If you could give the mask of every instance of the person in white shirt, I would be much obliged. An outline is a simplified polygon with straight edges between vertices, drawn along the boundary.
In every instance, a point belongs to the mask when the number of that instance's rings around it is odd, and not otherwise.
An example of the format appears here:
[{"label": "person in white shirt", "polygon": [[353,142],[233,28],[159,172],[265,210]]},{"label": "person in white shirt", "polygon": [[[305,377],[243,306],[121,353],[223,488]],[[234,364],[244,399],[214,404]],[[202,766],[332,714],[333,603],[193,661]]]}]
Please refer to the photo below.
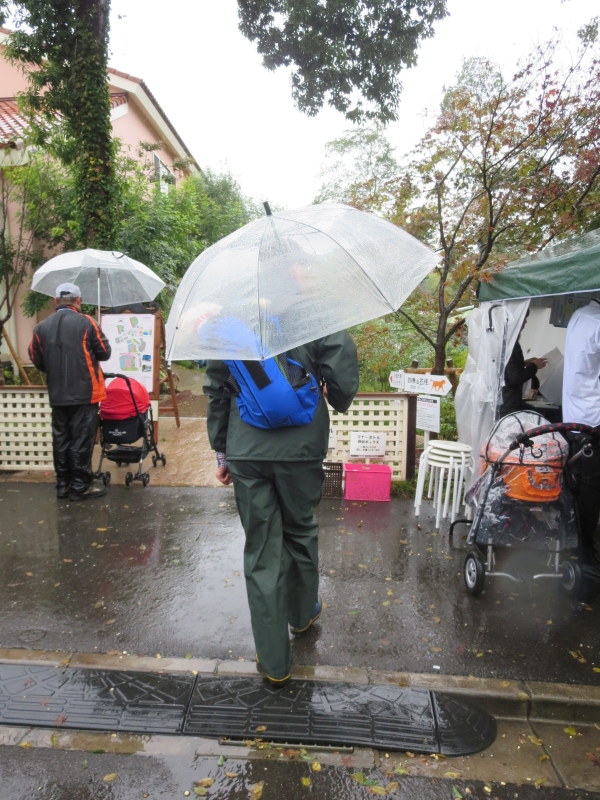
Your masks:
[{"label": "person in white shirt", "polygon": [[[562,422],[576,422],[596,427],[600,425],[600,297],[594,297],[590,303],[576,310],[571,317],[567,329],[564,359],[562,406]],[[600,513],[600,446],[597,446],[592,456],[579,458],[575,463],[578,490],[577,501],[582,542],[586,554],[600,560],[594,546],[594,539]]]}]

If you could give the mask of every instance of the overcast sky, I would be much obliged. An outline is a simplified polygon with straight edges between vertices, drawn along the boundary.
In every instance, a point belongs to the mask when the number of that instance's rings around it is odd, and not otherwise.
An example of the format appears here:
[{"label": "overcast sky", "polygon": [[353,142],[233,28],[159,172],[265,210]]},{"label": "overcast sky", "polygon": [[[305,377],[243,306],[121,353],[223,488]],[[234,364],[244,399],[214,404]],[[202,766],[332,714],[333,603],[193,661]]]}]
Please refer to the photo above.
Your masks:
[{"label": "overcast sky", "polygon": [[[232,174],[245,194],[259,201],[269,200],[273,206],[292,208],[311,203],[319,190],[325,143],[340,136],[351,127],[341,114],[328,109],[311,119],[294,109],[288,72],[281,70],[270,72],[263,68],[254,46],[239,33],[235,0],[112,0],[110,66],[143,79],[201,167]],[[451,85],[465,57],[481,55],[509,68],[538,43],[549,38],[554,26],[571,36],[598,11],[597,0],[503,0],[499,3],[483,3],[479,0],[448,0],[449,17],[436,25],[436,35],[420,47],[417,66],[403,74],[404,89],[398,120],[387,133],[399,156],[410,149],[426,129],[422,111],[437,108],[444,85]]]}]

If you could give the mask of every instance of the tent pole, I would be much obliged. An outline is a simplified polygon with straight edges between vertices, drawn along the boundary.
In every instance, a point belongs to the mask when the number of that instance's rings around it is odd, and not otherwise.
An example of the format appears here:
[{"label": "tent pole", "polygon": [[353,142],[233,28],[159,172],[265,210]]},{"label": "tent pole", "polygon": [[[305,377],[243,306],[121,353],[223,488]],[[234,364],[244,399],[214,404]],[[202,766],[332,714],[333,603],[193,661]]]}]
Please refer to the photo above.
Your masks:
[{"label": "tent pole", "polygon": [[101,317],[100,312],[100,267],[97,267],[97,284],[98,294],[97,315],[97,319],[99,326]]}]

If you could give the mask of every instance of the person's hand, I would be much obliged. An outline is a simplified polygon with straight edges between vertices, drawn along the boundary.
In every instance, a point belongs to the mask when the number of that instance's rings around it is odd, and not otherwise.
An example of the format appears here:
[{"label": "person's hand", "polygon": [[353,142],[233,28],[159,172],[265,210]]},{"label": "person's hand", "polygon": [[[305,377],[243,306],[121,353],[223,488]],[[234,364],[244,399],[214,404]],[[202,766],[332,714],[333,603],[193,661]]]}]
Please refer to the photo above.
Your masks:
[{"label": "person's hand", "polygon": [[215,474],[218,481],[224,485],[230,485],[232,482],[232,478],[230,474],[227,465],[222,467],[217,467]]},{"label": "person's hand", "polygon": [[533,361],[538,370],[543,368],[546,367],[547,363],[547,359],[545,358],[534,358]]}]

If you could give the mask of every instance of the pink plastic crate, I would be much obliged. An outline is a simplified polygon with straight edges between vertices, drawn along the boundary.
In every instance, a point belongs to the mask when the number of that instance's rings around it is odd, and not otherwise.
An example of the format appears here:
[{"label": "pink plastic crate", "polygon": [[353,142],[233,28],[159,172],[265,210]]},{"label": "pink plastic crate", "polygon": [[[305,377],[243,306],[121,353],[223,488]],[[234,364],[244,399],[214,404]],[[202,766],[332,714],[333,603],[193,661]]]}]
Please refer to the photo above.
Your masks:
[{"label": "pink plastic crate", "polygon": [[344,463],[345,480],[344,499],[353,500],[382,501],[389,501],[391,494],[391,481],[392,469],[389,465],[375,464]]}]

